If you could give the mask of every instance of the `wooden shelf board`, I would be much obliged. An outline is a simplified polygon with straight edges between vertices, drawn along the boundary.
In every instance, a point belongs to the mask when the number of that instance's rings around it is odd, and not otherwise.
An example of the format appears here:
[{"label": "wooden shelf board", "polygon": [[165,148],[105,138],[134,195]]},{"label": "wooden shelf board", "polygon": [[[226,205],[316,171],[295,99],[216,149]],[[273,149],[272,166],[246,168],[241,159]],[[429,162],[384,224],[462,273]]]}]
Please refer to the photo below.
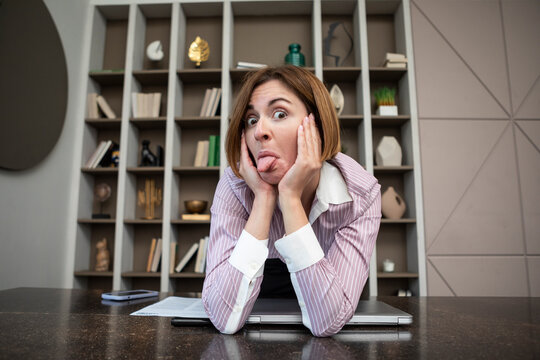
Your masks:
[{"label": "wooden shelf board", "polygon": [[181,117],[175,117],[175,121],[179,126],[187,128],[218,127],[220,126],[220,116],[207,117],[189,116],[185,116]]},{"label": "wooden shelf board", "polygon": [[392,68],[380,67],[370,67],[370,81],[396,81],[400,79],[407,71],[407,69]]},{"label": "wooden shelf board", "polygon": [[175,220],[171,220],[171,224],[177,225],[190,224],[210,224],[210,220],[191,220],[173,219]]},{"label": "wooden shelf board", "polygon": [[177,74],[180,79],[185,83],[221,83],[221,68],[210,68],[208,69],[185,69],[177,70]]},{"label": "wooden shelf board", "polygon": [[79,224],[115,224],[116,220],[117,219],[111,218],[113,219],[100,219],[84,218],[80,218],[77,220]]},{"label": "wooden shelf board", "polygon": [[374,170],[375,172],[386,173],[402,173],[406,172],[411,171],[415,168],[414,167],[410,165],[406,165],[404,166],[374,166]]},{"label": "wooden shelf board", "polygon": [[325,83],[334,82],[356,82],[356,81],[360,75],[361,71],[361,67],[323,67],[323,78]]},{"label": "wooden shelf board", "polygon": [[121,118],[110,119],[106,118],[86,118],[85,120],[86,124],[87,124],[97,129],[115,129],[120,130],[121,124]]},{"label": "wooden shelf board", "polygon": [[125,219],[124,222],[125,224],[140,225],[158,225],[163,223],[162,219],[154,219],[150,220],[142,219]]},{"label": "wooden shelf board", "polygon": [[372,126],[377,127],[395,127],[400,126],[404,124],[410,120],[410,116],[409,115],[387,116],[373,115],[371,116],[372,120]]},{"label": "wooden shelf board", "polygon": [[124,71],[90,71],[89,76],[101,85],[123,85],[124,77]]},{"label": "wooden shelf board", "polygon": [[133,71],[134,77],[143,85],[162,85],[166,86],[168,83],[168,69],[162,70],[143,70]]},{"label": "wooden shelf board", "polygon": [[341,126],[344,127],[357,126],[361,124],[363,120],[363,115],[341,115],[339,116],[338,116],[340,123]]},{"label": "wooden shelf board", "polygon": [[128,167],[126,172],[137,174],[146,175],[150,175],[163,174],[164,172],[164,167]]},{"label": "wooden shelf board", "polygon": [[135,271],[132,271],[128,272],[124,272],[120,275],[123,277],[134,278],[140,277],[138,278],[160,278],[161,274],[161,272],[153,272]]},{"label": "wooden shelf board", "polygon": [[219,172],[220,166],[205,167],[183,166],[179,166],[177,167],[173,167],[173,171],[178,174],[186,174],[190,175],[205,174],[210,174],[214,173],[218,174]]},{"label": "wooden shelf board", "polygon": [[201,273],[189,272],[182,272],[178,273],[174,272],[176,273],[172,273],[168,276],[171,278],[198,278],[203,279],[205,278],[205,274]]},{"label": "wooden shelf board", "polygon": [[130,122],[139,128],[154,129],[165,129],[166,127],[166,117],[162,116],[164,117],[159,117],[155,118],[151,117],[131,118],[130,117]]},{"label": "wooden shelf board", "polygon": [[[245,75],[250,72],[254,72],[259,69],[251,69],[235,68],[231,68],[230,71],[230,76],[233,82],[237,82],[242,80]],[[315,68],[313,67],[305,67],[305,69],[312,72],[313,73],[315,72]]]},{"label": "wooden shelf board", "polygon": [[403,278],[418,278],[418,274],[417,273],[403,272],[395,272],[391,273],[379,272],[378,271],[377,276],[380,279]]},{"label": "wooden shelf board", "polygon": [[118,173],[118,168],[114,167],[110,167],[102,168],[104,167],[94,168],[84,168],[85,167],[81,168],[82,173],[99,174],[114,174]]},{"label": "wooden shelf board", "polygon": [[412,224],[416,223],[416,219],[412,218],[404,218],[396,220],[395,220],[383,218],[381,220],[381,224]]},{"label": "wooden shelf board", "polygon": [[75,271],[74,274],[75,276],[84,277],[112,277],[114,272],[110,271],[98,271],[86,270],[82,270],[80,271]]}]

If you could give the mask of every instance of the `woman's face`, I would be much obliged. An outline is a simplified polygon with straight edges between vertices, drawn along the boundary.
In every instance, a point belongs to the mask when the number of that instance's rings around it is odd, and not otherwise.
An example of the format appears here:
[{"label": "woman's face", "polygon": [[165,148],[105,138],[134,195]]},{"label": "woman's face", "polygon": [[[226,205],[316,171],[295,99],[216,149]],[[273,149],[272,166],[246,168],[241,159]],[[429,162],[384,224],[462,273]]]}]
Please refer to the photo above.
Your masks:
[{"label": "woman's face", "polygon": [[308,114],[305,105],[291,90],[280,81],[275,79],[266,82],[255,88],[251,96],[244,119],[246,143],[256,163],[255,165],[262,179],[269,184],[277,184],[295,162],[297,155],[297,136],[298,128]]}]

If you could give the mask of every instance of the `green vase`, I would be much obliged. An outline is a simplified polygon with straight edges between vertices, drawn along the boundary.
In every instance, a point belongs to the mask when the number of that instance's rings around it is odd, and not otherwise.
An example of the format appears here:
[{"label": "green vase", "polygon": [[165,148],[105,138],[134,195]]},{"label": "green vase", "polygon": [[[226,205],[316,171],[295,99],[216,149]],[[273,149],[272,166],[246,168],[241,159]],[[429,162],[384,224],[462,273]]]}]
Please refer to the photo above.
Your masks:
[{"label": "green vase", "polygon": [[300,44],[294,43],[293,43],[289,45],[289,52],[285,57],[285,63],[288,64],[303,67],[305,66],[305,59],[304,55],[300,52],[301,47]]}]

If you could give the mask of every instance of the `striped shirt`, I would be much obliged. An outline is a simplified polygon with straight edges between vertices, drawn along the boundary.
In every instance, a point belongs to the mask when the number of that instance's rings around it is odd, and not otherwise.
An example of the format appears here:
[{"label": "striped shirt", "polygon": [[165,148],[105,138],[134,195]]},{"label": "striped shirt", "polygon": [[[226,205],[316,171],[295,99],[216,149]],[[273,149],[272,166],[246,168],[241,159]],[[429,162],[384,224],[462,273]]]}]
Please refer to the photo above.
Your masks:
[{"label": "striped shirt", "polygon": [[303,323],[315,336],[329,336],[338,332],[353,315],[368,276],[370,260],[379,228],[381,216],[381,203],[380,186],[375,178],[361,167],[356,161],[340,152],[332,159],[323,163],[319,183],[309,216],[309,223],[291,234],[286,235],[281,212],[277,205],[272,217],[268,240],[257,240],[244,229],[253,205],[254,194],[243,180],[236,177],[229,167],[217,185],[211,210],[212,218],[207,257],[207,273],[203,288],[203,303],[208,316],[216,328],[223,333],[233,334],[242,327],[250,313],[259,293],[263,277],[264,262],[268,258],[278,258],[286,263],[301,310]]}]

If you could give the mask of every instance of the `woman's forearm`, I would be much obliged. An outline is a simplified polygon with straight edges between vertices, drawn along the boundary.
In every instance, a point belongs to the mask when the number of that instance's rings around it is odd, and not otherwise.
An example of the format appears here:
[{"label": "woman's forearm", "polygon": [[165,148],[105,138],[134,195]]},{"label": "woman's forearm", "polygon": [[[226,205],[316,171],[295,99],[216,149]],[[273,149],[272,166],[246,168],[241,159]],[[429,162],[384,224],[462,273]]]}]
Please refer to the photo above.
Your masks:
[{"label": "woman's forearm", "polygon": [[291,234],[307,224],[308,223],[308,219],[300,198],[292,196],[288,196],[284,194],[280,194],[279,199],[280,207],[283,215],[283,219],[285,230],[287,235]]},{"label": "woman's forearm", "polygon": [[260,240],[268,239],[271,220],[275,208],[276,200],[276,195],[263,193],[255,196],[252,210],[244,229],[254,237]]}]

